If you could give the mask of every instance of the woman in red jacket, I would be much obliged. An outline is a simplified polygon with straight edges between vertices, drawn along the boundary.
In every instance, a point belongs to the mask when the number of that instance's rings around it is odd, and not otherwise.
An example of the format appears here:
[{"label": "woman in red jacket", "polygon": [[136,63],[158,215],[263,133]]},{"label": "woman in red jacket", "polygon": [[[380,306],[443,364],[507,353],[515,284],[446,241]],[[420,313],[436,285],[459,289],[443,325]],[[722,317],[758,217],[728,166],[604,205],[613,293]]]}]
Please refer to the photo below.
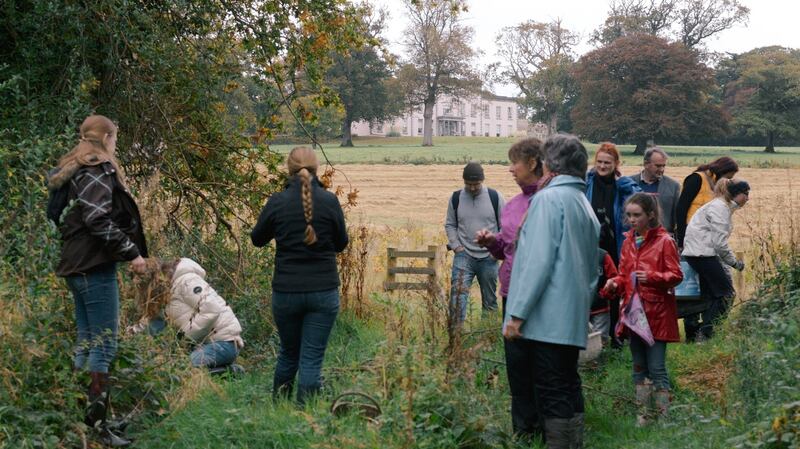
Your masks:
[{"label": "woman in red jacket", "polygon": [[633,378],[636,390],[636,401],[639,408],[636,425],[643,425],[647,423],[650,399],[655,389],[654,398],[659,415],[666,416],[669,408],[670,386],[665,360],[666,356],[666,343],[680,341],[677,320],[677,307],[673,289],[682,281],[683,276],[680,265],[676,244],[664,228],[659,225],[659,211],[657,201],[654,196],[644,193],[638,193],[631,196],[626,203],[625,214],[632,230],[628,231],[622,247],[618,276],[607,281],[605,289],[623,292],[623,302],[620,307],[621,314],[632,297],[635,289],[639,293],[647,320],[655,341],[651,347],[635,333],[623,326],[618,326],[618,334],[628,334],[633,361]]}]

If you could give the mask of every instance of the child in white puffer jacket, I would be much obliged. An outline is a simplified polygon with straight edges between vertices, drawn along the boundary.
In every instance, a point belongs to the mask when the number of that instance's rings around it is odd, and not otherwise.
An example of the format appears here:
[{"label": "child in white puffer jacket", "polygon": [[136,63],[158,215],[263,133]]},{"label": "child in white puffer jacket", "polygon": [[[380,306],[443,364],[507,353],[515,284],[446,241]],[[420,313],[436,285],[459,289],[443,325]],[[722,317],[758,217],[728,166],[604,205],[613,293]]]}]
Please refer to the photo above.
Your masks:
[{"label": "child in white puffer jacket", "polygon": [[144,318],[131,330],[135,332],[149,328],[151,333],[158,332],[160,315],[165,317],[167,322],[177,328],[196,345],[190,356],[193,366],[214,369],[232,365],[244,343],[241,337],[241,325],[230,307],[225,301],[205,280],[206,272],[197,262],[187,258],[170,261],[162,261],[151,257],[147,262],[147,273],[137,277],[139,303],[143,307]]}]

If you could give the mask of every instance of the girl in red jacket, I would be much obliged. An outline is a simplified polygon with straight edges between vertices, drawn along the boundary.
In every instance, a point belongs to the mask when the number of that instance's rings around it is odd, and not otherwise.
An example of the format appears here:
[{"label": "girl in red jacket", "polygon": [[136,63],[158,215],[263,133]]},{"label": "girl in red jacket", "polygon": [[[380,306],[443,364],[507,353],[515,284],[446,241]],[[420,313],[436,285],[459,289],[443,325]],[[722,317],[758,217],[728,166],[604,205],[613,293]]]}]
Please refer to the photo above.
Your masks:
[{"label": "girl in red jacket", "polygon": [[647,320],[655,341],[652,347],[624,326],[618,326],[618,334],[627,334],[630,338],[630,345],[633,361],[633,379],[636,390],[636,401],[639,408],[636,425],[646,425],[650,400],[655,389],[654,399],[659,415],[666,416],[669,408],[670,384],[665,362],[667,342],[680,342],[677,321],[677,307],[673,289],[683,278],[676,245],[665,229],[659,225],[659,211],[656,197],[645,193],[638,193],[631,196],[626,203],[625,214],[631,228],[627,233],[622,247],[618,275],[607,281],[605,289],[620,292],[624,298],[620,308],[621,314],[632,297],[635,289],[639,293]]}]

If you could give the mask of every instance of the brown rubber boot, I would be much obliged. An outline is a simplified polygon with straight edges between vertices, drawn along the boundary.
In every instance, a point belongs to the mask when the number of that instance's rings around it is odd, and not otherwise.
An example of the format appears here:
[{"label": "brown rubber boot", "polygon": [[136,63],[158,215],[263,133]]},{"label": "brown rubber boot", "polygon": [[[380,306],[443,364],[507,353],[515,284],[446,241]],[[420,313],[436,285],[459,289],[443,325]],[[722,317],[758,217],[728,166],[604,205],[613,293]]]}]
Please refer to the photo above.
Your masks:
[{"label": "brown rubber boot", "polygon": [[637,416],[636,427],[642,427],[648,424],[651,416],[651,400],[653,389],[652,384],[646,382],[643,384],[635,384],[635,400],[637,408]]},{"label": "brown rubber boot", "polygon": [[107,414],[108,402],[108,387],[109,377],[108,373],[94,372],[90,372],[91,382],[88,388],[87,395],[87,403],[85,411],[85,417],[84,421],[88,427],[92,427],[105,422]]},{"label": "brown rubber boot", "polygon": [[670,391],[666,389],[660,389],[655,392],[654,399],[659,418],[667,418],[669,413],[670,399]]},{"label": "brown rubber boot", "polygon": [[110,429],[107,423],[107,417],[110,404],[109,373],[90,372],[91,382],[88,389],[88,398],[84,421],[88,426],[97,430],[102,444],[108,447],[125,447],[131,444],[130,441],[116,434],[115,430]]}]

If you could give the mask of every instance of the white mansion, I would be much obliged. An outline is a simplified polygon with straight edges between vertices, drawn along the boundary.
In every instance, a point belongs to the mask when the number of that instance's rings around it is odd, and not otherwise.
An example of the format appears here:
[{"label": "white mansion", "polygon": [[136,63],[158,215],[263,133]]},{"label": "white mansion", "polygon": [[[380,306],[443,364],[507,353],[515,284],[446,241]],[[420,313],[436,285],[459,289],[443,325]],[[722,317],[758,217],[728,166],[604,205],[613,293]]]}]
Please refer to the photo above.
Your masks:
[{"label": "white mansion", "polygon": [[[483,136],[502,137],[526,135],[526,129],[518,131],[518,116],[516,100],[512,98],[499,96],[486,92],[480,96],[465,98],[458,98],[445,95],[441,96],[435,105],[433,116],[433,136]],[[423,113],[422,106],[392,120],[381,123],[371,123],[364,121],[354,122],[351,129],[353,136],[384,136],[390,133],[403,136],[423,136]]]}]

